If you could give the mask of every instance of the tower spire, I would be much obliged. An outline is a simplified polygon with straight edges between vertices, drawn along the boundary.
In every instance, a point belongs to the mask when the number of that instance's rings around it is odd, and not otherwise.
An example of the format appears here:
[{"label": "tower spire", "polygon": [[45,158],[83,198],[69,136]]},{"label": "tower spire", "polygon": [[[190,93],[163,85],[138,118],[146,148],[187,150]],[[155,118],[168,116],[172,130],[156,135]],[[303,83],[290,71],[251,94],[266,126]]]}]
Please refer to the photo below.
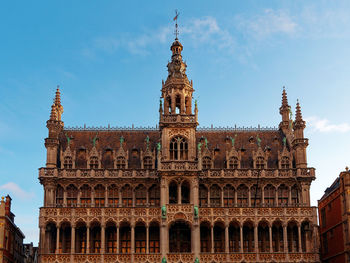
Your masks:
[{"label": "tower spire", "polygon": [[283,87],[282,98],[282,102],[281,106],[279,110],[281,115],[282,115],[282,120],[279,126],[286,134],[288,130],[289,131],[290,131],[292,127],[291,128],[290,119],[291,121],[290,114],[291,112],[290,107],[288,104],[287,94],[284,85]]},{"label": "tower spire", "polygon": [[299,100],[297,100],[296,109],[296,117],[295,121],[298,122],[303,122],[302,116],[301,109],[299,102]]},{"label": "tower spire", "polygon": [[177,8],[175,11],[175,18],[174,16],[173,21],[175,21],[175,30],[174,32],[175,36],[175,40],[178,40],[179,31],[178,30],[178,24],[177,22],[179,14]]},{"label": "tower spire", "polygon": [[56,112],[57,120],[60,121],[61,121],[61,116],[63,112],[63,106],[61,104],[60,89],[59,85],[58,84],[55,95],[54,103],[56,110],[57,114]]}]

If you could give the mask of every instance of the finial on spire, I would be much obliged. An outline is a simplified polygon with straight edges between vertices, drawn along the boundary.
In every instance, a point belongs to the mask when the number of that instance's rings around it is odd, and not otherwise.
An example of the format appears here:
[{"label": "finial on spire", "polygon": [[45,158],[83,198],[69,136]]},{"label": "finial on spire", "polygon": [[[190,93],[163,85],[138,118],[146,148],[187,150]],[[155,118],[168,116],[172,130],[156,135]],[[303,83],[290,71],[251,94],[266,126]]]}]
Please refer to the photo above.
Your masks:
[{"label": "finial on spire", "polygon": [[174,33],[176,38],[174,39],[177,40],[178,40],[178,35],[179,33],[178,28],[178,24],[177,22],[179,14],[177,8],[175,11],[175,18],[174,16],[173,21],[175,21],[175,29]]},{"label": "finial on spire", "polygon": [[282,107],[288,107],[288,105],[287,94],[284,86],[283,86],[282,101]]}]

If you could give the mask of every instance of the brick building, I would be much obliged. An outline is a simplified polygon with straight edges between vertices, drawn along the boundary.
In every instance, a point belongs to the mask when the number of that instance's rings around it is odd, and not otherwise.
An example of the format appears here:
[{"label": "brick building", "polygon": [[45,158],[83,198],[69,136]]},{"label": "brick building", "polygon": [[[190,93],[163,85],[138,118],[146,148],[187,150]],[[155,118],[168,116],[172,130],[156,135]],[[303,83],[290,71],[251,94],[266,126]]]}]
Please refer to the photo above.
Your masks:
[{"label": "brick building", "polygon": [[172,57],[168,65],[168,76],[162,86],[159,110],[159,124],[154,128],[87,128],[66,128],[61,118],[63,109],[58,88],[47,125],[49,134],[45,141],[47,152],[46,166],[39,169],[39,179],[44,188],[44,204],[40,211],[40,262],[180,262],[319,262],[316,207],[310,207],[310,184],[315,178],[314,168],[307,168],[306,150],[308,142],[303,133],[305,125],[298,102],[295,121],[290,120],[290,108],[285,90],[282,95],[282,104],[279,110],[282,120],[278,129],[268,128],[198,128],[198,104],[193,99],[193,84],[186,76],[186,65],[182,58],[183,46],[176,37],[171,46]]},{"label": "brick building", "polygon": [[321,258],[323,262],[331,263],[350,262],[349,225],[350,222],[348,213],[350,206],[350,173],[347,168],[346,171],[340,173],[339,177],[335,180],[331,186],[326,189],[325,193],[318,202],[320,229],[321,251]]},{"label": "brick building", "polygon": [[8,194],[6,197],[2,197],[0,203],[0,263],[24,263],[24,257],[23,240],[25,237],[21,231],[15,224],[14,219],[15,215],[11,211],[11,198]]}]

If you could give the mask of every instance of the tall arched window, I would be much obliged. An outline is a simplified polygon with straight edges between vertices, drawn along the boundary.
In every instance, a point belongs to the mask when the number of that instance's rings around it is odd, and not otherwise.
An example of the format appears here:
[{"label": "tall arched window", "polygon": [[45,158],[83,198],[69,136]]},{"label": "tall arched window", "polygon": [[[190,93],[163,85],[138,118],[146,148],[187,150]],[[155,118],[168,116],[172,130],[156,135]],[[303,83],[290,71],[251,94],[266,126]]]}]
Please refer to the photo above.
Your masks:
[{"label": "tall arched window", "polygon": [[145,186],[141,185],[139,185],[139,186],[135,188],[135,194],[136,202],[136,206],[145,206],[146,204],[146,200],[147,190]]},{"label": "tall arched window", "polygon": [[170,204],[174,204],[178,203],[178,187],[176,182],[172,181],[169,185],[169,202]]},{"label": "tall arched window", "polygon": [[256,168],[259,169],[264,169],[265,167],[265,162],[264,157],[260,156],[258,156],[256,160]]},{"label": "tall arched window", "polygon": [[125,185],[122,189],[122,201],[123,207],[131,207],[133,202],[133,196],[131,187],[129,185]]},{"label": "tall arched window", "polygon": [[204,157],[202,160],[202,169],[205,170],[210,169],[211,167],[211,158],[209,157]]},{"label": "tall arched window", "polygon": [[157,185],[153,185],[149,190],[149,200],[150,206],[160,206],[160,187]]},{"label": "tall arched window", "polygon": [[294,185],[291,189],[291,200],[292,204],[299,204],[299,191],[297,185]]},{"label": "tall arched window", "polygon": [[91,204],[91,188],[87,185],[86,184],[81,187],[81,194],[80,201],[82,206],[85,207],[90,206]]},{"label": "tall arched window", "polygon": [[58,184],[56,191],[56,204],[57,206],[61,206],[63,205],[64,191],[63,187],[59,185]]},{"label": "tall arched window", "polygon": [[288,188],[286,185],[283,184],[279,186],[278,191],[278,205],[281,206],[286,206],[288,203],[288,197],[289,193]]},{"label": "tall arched window", "polygon": [[119,192],[117,186],[113,184],[114,185],[109,186],[108,189],[108,200],[109,206],[113,207],[117,207],[119,202]]},{"label": "tall arched window", "polygon": [[257,185],[253,185],[251,188],[251,205],[255,207],[256,206],[260,206],[261,202],[262,194],[261,188],[258,186],[257,188]]},{"label": "tall arched window", "polygon": [[213,207],[220,207],[221,205],[221,189],[218,185],[214,184],[216,185],[211,186],[210,191],[210,206]]},{"label": "tall arched window", "polygon": [[237,189],[237,202],[239,206],[248,206],[248,187],[244,185],[240,185]]},{"label": "tall arched window", "polygon": [[72,184],[67,187],[67,206],[71,207],[75,207],[77,205],[78,189]]},{"label": "tall arched window", "polygon": [[289,157],[285,156],[283,156],[281,160],[281,168],[284,169],[288,169],[290,168],[289,161]]},{"label": "tall arched window", "polygon": [[185,138],[179,136],[179,137],[173,137],[170,143],[170,159],[173,160],[187,160],[188,158],[188,144]]},{"label": "tall arched window", "polygon": [[229,161],[229,168],[232,169],[238,169],[238,164],[239,162],[237,157],[231,157]]},{"label": "tall arched window", "polygon": [[199,206],[202,207],[207,207],[208,205],[208,190],[202,183],[199,187]]},{"label": "tall arched window", "polygon": [[275,202],[276,195],[276,191],[274,187],[270,184],[264,188],[264,201],[265,205],[270,206],[274,206]]},{"label": "tall arched window", "polygon": [[105,204],[105,188],[100,184],[96,186],[94,190],[95,190],[95,197],[94,195],[95,206],[99,207],[103,207]]},{"label": "tall arched window", "polygon": [[230,185],[226,185],[224,188],[224,206],[226,207],[230,207],[234,206],[234,198],[235,192],[234,188]]},{"label": "tall arched window", "polygon": [[188,182],[189,181],[184,181],[183,183],[182,181],[181,188],[181,203],[183,204],[190,203],[190,186]]}]

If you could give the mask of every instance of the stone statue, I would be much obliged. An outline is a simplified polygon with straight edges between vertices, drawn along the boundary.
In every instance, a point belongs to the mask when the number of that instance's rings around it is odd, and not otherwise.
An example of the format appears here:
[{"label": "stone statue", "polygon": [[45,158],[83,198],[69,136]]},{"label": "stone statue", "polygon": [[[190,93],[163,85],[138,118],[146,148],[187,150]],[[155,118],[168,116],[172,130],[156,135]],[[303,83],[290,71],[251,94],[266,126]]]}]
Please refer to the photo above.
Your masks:
[{"label": "stone statue", "polygon": [[205,147],[208,148],[208,142],[207,138],[204,138],[205,142]]},{"label": "stone statue", "polygon": [[161,143],[159,141],[157,144],[157,151],[160,152],[161,148]]},{"label": "stone statue", "polygon": [[261,145],[261,140],[259,136],[257,134],[257,139],[256,137],[258,146],[259,148]]},{"label": "stone statue", "polygon": [[235,134],[234,137],[230,137],[231,141],[232,147],[234,147],[235,141],[237,134]]},{"label": "stone statue", "polygon": [[67,135],[67,133],[65,133],[65,134],[67,141],[68,146],[69,146],[72,138]]},{"label": "stone statue", "polygon": [[197,263],[199,263],[200,262],[197,256],[194,262]]},{"label": "stone statue", "polygon": [[283,142],[284,148],[286,145],[287,140],[286,137],[283,138]]},{"label": "stone statue", "polygon": [[167,263],[167,261],[165,257],[162,258],[162,263]]},{"label": "stone statue", "polygon": [[148,135],[147,136],[145,140],[146,142],[146,148],[148,151],[149,147],[150,139]]},{"label": "stone statue", "polygon": [[198,218],[199,213],[198,206],[194,206],[194,217],[197,218]]},{"label": "stone statue", "polygon": [[122,146],[124,142],[124,137],[122,135],[120,138],[120,145]]},{"label": "stone statue", "polygon": [[198,151],[201,151],[202,143],[200,141],[197,146]]},{"label": "stone statue", "polygon": [[162,218],[166,218],[166,212],[167,214],[166,207],[164,204],[161,209],[162,217]]},{"label": "stone statue", "polygon": [[93,147],[97,146],[96,145],[96,141],[98,140],[98,131],[95,136],[92,140]]}]

